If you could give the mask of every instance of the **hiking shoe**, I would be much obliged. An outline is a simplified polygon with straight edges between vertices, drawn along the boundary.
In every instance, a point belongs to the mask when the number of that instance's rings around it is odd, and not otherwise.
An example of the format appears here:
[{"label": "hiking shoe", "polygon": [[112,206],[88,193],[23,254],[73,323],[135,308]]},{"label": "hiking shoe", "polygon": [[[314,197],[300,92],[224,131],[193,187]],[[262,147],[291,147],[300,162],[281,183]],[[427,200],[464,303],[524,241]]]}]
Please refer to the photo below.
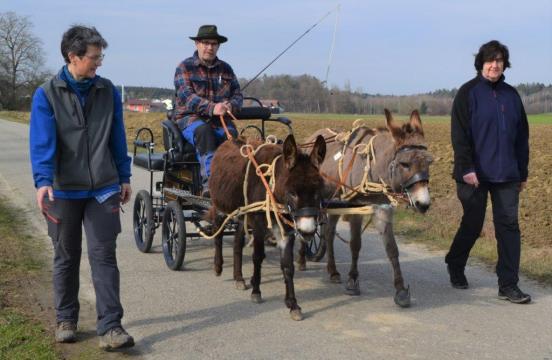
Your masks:
[{"label": "hiking shoe", "polygon": [[121,326],[119,326],[108,330],[104,335],[100,336],[99,346],[101,349],[108,350],[130,347],[134,346],[134,341],[133,337],[128,334]]},{"label": "hiking shoe", "polygon": [[522,292],[517,285],[508,286],[499,288],[498,295],[499,299],[507,300],[513,303],[519,304],[523,304],[531,302],[531,296]]},{"label": "hiking shoe", "polygon": [[466,277],[464,273],[464,268],[456,268],[452,267],[449,265],[447,265],[447,270],[449,274],[452,287],[459,289],[467,289],[468,287],[468,282]]},{"label": "hiking shoe", "polygon": [[77,339],[76,331],[77,329],[77,324],[73,322],[69,321],[62,321],[58,322],[55,330],[55,341],[59,343],[74,343]]}]

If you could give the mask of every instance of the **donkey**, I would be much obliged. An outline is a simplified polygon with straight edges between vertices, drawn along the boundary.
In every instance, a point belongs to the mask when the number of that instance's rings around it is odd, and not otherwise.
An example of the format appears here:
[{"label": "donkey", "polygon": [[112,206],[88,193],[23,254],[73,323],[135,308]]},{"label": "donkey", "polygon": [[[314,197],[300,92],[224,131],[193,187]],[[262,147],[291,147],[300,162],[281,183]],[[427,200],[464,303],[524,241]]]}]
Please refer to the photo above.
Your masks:
[{"label": "donkey", "polygon": [[[289,308],[292,319],[302,320],[301,309],[296,300],[293,281],[294,273],[293,251],[296,232],[307,238],[313,235],[317,229],[324,181],[319,172],[319,167],[325,157],[326,145],[322,136],[317,137],[310,155],[303,154],[299,151],[293,135],[289,135],[282,144],[266,144],[254,155],[258,164],[271,164],[275,160],[274,178],[275,182],[274,199],[288,210],[288,222],[283,223],[284,233],[281,233],[275,221],[272,232],[276,236],[280,250],[280,262],[286,285],[285,304]],[[246,143],[239,138],[223,143],[217,150],[212,161],[212,174],[209,180],[209,185],[213,207],[209,210],[212,218],[218,211],[227,214],[244,205],[243,187],[248,159],[240,155],[240,147]],[[251,297],[252,301],[258,303],[262,302],[260,287],[262,262],[265,257],[265,239],[270,232],[267,226],[266,214],[262,212],[246,214],[253,234],[253,258],[254,269],[251,281],[252,290]],[[234,236],[234,280],[238,288],[246,289],[242,273],[242,253],[244,242],[243,222]],[[248,175],[247,197],[250,203],[265,200],[266,190],[253,168]],[[214,268],[217,275],[221,275],[223,262],[222,253],[222,234],[215,238],[215,249]]]},{"label": "donkey", "polygon": [[[411,113],[410,121],[400,126],[394,123],[391,113],[385,108],[386,128],[374,129],[360,127],[351,134],[344,154],[342,154],[343,144],[336,142],[328,144],[328,155],[321,167],[322,174],[326,174],[325,192],[326,198],[340,194],[343,188],[337,190],[338,182],[327,179],[339,179],[338,170],[338,157],[344,156],[343,165],[349,169],[341,173],[347,178],[341,180],[351,188],[360,184],[368,166],[368,181],[377,183],[384,182],[396,193],[405,193],[413,207],[423,214],[430,207],[430,198],[428,185],[430,164],[433,160],[426,146],[421,120],[416,109]],[[394,298],[395,303],[402,307],[410,307],[410,295],[409,288],[405,287],[399,263],[399,253],[392,227],[393,209],[385,195],[358,195],[352,199],[363,203],[367,201],[374,204],[375,227],[382,237],[387,255],[392,265],[396,292]],[[348,215],[343,218],[350,223],[350,247],[352,260],[345,292],[350,295],[360,295],[359,276],[357,263],[361,246],[361,231],[363,215]],[[339,215],[330,215],[324,233],[327,243],[327,270],[332,282],[340,283],[340,275],[336,268],[333,244]],[[359,155],[349,168],[353,154],[352,148],[359,143],[369,144],[371,140],[374,151]],[[305,247],[300,247],[298,266],[301,271],[305,268]],[[316,131],[308,141],[322,135],[326,138],[331,135],[329,129]]]}]

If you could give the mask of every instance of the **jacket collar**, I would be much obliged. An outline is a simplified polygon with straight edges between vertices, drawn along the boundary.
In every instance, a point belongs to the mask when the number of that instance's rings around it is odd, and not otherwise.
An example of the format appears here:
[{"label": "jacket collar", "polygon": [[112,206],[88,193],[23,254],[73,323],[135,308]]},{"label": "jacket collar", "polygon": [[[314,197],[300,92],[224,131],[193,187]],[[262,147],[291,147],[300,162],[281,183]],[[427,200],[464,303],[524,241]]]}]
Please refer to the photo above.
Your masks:
[{"label": "jacket collar", "polygon": [[[62,76],[63,72],[63,66],[58,72],[54,78],[53,81],[53,85],[57,87],[67,88],[68,86],[67,82],[65,80],[64,81]],[[93,80],[93,85],[91,86],[94,86],[98,88],[103,88],[105,87],[102,81],[97,81],[101,78],[97,74]]]},{"label": "jacket collar", "polygon": [[481,73],[479,73],[478,76],[479,80],[485,84],[493,88],[504,82],[505,78],[504,74],[502,74],[500,78],[495,82],[492,82],[484,77],[483,77]]}]

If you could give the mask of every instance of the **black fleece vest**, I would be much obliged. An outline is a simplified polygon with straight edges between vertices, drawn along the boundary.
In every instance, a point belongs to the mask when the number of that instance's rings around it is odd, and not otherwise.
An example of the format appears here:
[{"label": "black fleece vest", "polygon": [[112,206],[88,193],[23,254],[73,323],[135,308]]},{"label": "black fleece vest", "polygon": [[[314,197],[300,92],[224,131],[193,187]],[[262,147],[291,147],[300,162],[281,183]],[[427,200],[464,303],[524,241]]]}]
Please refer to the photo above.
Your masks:
[{"label": "black fleece vest", "polygon": [[57,143],[55,160],[54,189],[59,190],[93,190],[119,183],[118,172],[112,156],[109,144],[113,119],[113,85],[108,79],[99,78],[91,88],[83,111],[77,96],[62,79],[58,75],[42,85],[54,113],[56,123]]}]

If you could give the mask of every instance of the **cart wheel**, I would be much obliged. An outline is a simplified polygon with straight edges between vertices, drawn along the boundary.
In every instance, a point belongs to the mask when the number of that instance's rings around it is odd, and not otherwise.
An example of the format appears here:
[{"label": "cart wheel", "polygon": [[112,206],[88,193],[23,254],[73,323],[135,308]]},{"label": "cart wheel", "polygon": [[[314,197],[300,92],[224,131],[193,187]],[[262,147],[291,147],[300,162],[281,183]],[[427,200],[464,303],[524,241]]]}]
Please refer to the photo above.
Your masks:
[{"label": "cart wheel", "polygon": [[154,223],[152,201],[151,197],[148,191],[144,190],[140,190],[135,197],[133,212],[133,225],[135,242],[137,247],[141,252],[146,253],[150,251],[152,245],[155,225]]},{"label": "cart wheel", "polygon": [[324,257],[326,250],[327,246],[325,238],[325,231],[326,225],[322,223],[317,230],[313,238],[306,245],[306,251],[305,256],[308,261],[318,262]]},{"label": "cart wheel", "polygon": [[245,127],[240,131],[240,135],[250,138],[261,140],[264,140],[264,135],[262,131],[258,126],[253,125],[249,125]]},{"label": "cart wheel", "polygon": [[164,211],[162,225],[162,245],[165,261],[168,267],[172,270],[176,270],[180,269],[184,259],[186,247],[186,226],[181,205],[175,201],[170,201]]}]

